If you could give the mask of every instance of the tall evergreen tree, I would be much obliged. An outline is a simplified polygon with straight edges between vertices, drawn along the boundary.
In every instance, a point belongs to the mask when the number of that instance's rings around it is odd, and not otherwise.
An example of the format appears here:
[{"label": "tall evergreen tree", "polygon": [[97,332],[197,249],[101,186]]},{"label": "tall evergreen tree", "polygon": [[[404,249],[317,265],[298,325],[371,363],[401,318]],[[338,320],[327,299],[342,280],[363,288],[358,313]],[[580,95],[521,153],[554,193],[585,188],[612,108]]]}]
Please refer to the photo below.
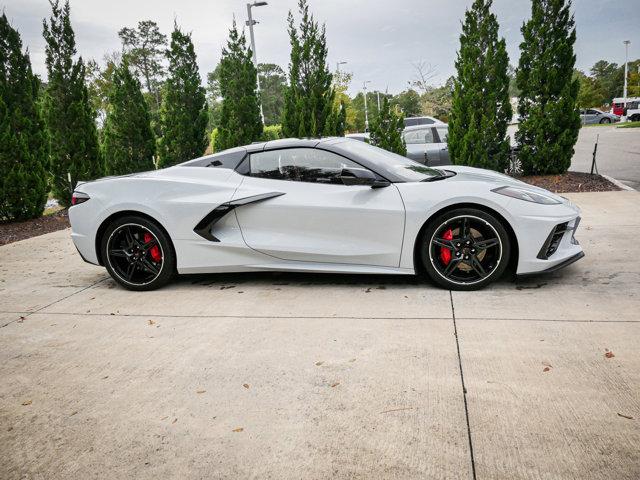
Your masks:
[{"label": "tall evergreen tree", "polygon": [[48,149],[44,126],[37,107],[37,98],[39,87],[39,80],[33,75],[28,53],[23,53],[20,35],[9,23],[4,12],[0,18],[0,221],[9,220],[21,220],[36,217],[42,214],[48,191],[46,166]]},{"label": "tall evergreen tree", "polygon": [[113,84],[109,93],[109,107],[104,128],[102,146],[106,172],[112,175],[118,175],[154,169],[153,158],[155,150],[155,138],[151,129],[149,110],[141,91],[140,81],[132,75],[126,58],[114,69],[112,79]]},{"label": "tall evergreen tree", "polygon": [[170,48],[167,52],[169,63],[169,75],[164,86],[162,104],[160,112],[160,127],[162,135],[159,141],[159,166],[164,167],[173,165],[202,155],[209,143],[206,136],[207,118],[207,108],[204,88],[202,87],[194,49],[190,34],[184,34],[176,24],[171,36]]},{"label": "tall evergreen tree", "polygon": [[506,137],[507,126],[512,116],[512,110],[509,99],[508,57],[504,39],[498,36],[499,26],[496,17],[491,11],[492,0],[475,0],[470,9],[466,11],[456,63],[457,76],[454,81],[454,86],[448,136],[449,151],[453,163],[479,167],[502,171],[507,167],[509,159],[509,141]]},{"label": "tall evergreen tree", "polygon": [[398,114],[391,108],[388,97],[384,96],[379,113],[373,117],[370,132],[370,140],[371,144],[406,157],[406,146],[402,137],[402,132],[404,128],[404,117],[402,113]]},{"label": "tall evergreen tree", "polygon": [[518,107],[520,122],[516,137],[518,141],[523,172],[527,174],[556,174],[566,172],[570,165],[580,126],[580,118],[576,106],[579,87],[579,80],[573,77],[575,58],[573,47],[576,39],[573,16],[570,11],[571,2],[563,0],[532,0],[532,18],[522,26],[523,41],[520,45],[521,52],[517,74],[517,86],[521,91]]},{"label": "tall evergreen tree", "polygon": [[49,170],[52,176],[52,192],[63,206],[69,206],[72,193],[78,180],[91,180],[103,174],[93,109],[90,104],[88,91],[85,82],[85,67],[81,57],[76,62],[73,57],[76,53],[74,33],[70,21],[70,9],[68,0],[60,7],[59,0],[51,1],[52,13],[49,24],[43,20],[44,36],[46,43],[46,62],[48,77],[48,82],[43,101],[43,114],[49,140],[50,156]]},{"label": "tall evergreen tree", "polygon": [[309,10],[306,0],[299,0],[299,9],[301,16],[299,32],[294,23],[294,17],[290,11],[288,18],[288,29],[291,46],[291,54],[289,68],[289,84],[286,89],[282,121],[283,136],[288,137],[314,137],[335,135],[339,133],[341,113],[335,111],[333,107],[335,93],[332,87],[332,77],[327,65],[327,52],[325,26],[320,27]]},{"label": "tall evergreen tree", "polygon": [[245,34],[239,35],[235,22],[229,32],[228,44],[222,51],[219,73],[219,86],[222,99],[221,115],[214,147],[216,151],[247,144],[260,139],[263,129],[260,113],[259,100],[257,93],[257,72],[252,60],[252,52],[246,45]]}]

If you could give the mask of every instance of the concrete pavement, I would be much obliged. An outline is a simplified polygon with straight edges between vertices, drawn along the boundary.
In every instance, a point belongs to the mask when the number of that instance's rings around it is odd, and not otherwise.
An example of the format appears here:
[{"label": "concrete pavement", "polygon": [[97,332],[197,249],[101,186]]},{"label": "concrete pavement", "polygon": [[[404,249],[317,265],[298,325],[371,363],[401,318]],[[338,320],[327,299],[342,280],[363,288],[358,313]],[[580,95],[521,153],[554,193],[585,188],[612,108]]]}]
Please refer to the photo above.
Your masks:
[{"label": "concrete pavement", "polygon": [[636,128],[621,129],[614,126],[589,126],[581,128],[571,165],[570,170],[584,172],[590,172],[595,142],[598,140],[597,165],[599,173],[610,176],[635,189],[640,191],[640,129]]},{"label": "concrete pavement", "polygon": [[584,209],[578,236],[588,256],[561,272],[517,282],[505,280],[481,292],[450,293],[410,277],[292,274],[244,274],[185,277],[163,290],[143,294],[124,291],[108,278],[104,270],[81,262],[65,230],[0,248],[0,478],[345,478],[582,479],[598,478],[637,479],[640,475],[640,264],[634,250],[640,233],[639,192],[609,192],[567,195]]}]

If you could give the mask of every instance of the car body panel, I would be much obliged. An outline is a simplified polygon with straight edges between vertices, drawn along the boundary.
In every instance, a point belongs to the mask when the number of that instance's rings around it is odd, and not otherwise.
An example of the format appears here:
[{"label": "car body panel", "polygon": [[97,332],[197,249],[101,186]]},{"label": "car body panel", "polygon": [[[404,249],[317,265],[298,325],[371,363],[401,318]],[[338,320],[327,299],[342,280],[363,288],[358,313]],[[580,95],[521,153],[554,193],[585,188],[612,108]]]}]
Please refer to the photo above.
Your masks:
[{"label": "car body panel", "polygon": [[[474,206],[495,212],[509,225],[517,242],[517,274],[540,272],[561,264],[582,251],[570,235],[565,235],[558,250],[547,259],[537,258],[540,249],[556,225],[567,221],[573,227],[578,221],[580,210],[566,199],[499,173],[462,166],[447,167],[452,176],[427,182],[400,180],[392,160],[408,162],[404,157],[394,156],[387,165],[380,163],[377,152],[387,153],[356,140],[333,138],[320,140],[288,140],[249,145],[233,152],[233,162],[227,162],[222,153],[166,169],[121,177],[107,178],[79,185],[76,190],[89,195],[90,200],[71,207],[69,213],[74,243],[85,260],[98,265],[97,235],[113,215],[137,211],[152,218],[168,233],[173,243],[179,273],[231,272],[268,270],[404,274],[416,272],[414,249],[425,224],[443,209],[458,206]],[[249,176],[241,173],[252,152],[305,148],[337,153],[371,171],[382,180],[380,189],[362,185],[326,184]],[[544,205],[513,198],[493,191],[503,186],[514,186],[543,194],[555,200],[556,204]],[[195,228],[217,208],[234,201],[239,205],[207,227],[214,240],[203,237]],[[209,166],[213,157],[220,164],[235,164],[242,158],[236,168]],[[250,197],[272,193],[257,201],[242,201]]]}]

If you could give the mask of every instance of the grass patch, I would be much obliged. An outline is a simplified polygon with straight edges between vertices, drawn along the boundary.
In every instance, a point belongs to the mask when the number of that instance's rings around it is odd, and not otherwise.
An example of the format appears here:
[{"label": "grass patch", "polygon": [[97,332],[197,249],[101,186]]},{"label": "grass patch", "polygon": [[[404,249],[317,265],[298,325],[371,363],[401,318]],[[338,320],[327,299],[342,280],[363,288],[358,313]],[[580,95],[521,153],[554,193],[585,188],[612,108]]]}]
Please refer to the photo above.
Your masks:
[{"label": "grass patch", "polygon": [[618,125],[617,128],[640,128],[640,121],[635,121],[637,122],[629,122]]}]

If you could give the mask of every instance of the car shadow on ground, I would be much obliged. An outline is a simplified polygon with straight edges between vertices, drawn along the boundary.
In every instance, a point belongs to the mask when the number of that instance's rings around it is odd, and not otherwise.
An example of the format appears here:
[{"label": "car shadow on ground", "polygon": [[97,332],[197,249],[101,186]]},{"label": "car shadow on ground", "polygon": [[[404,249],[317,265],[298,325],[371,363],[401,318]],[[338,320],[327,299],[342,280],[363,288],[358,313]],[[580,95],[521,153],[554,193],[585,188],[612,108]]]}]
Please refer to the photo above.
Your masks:
[{"label": "car shadow on ground", "polygon": [[[174,284],[182,287],[190,285],[204,287],[225,289],[240,285],[267,286],[294,286],[298,287],[335,286],[340,285],[358,287],[385,288],[389,287],[398,288],[405,286],[422,286],[429,289],[436,289],[440,288],[424,275],[387,275],[365,274],[345,274],[293,272],[245,272],[237,273],[199,274],[178,275]],[[544,288],[562,280],[565,272],[557,272],[535,276],[517,277],[513,272],[506,272],[501,278],[487,287],[489,289],[515,289],[520,290]]]}]

